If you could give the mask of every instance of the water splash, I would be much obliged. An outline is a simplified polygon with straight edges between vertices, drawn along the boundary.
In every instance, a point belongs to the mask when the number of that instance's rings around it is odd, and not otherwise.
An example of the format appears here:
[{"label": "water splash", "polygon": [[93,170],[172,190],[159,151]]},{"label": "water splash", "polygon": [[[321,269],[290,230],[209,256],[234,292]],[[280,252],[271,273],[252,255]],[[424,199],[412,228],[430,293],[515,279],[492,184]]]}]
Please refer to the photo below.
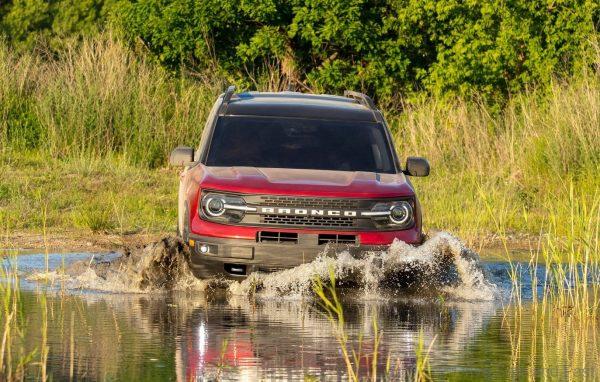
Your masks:
[{"label": "water splash", "polygon": [[78,261],[71,264],[62,270],[58,269],[48,273],[35,273],[29,276],[29,280],[48,281],[60,283],[68,289],[81,289],[120,293],[147,293],[168,290],[204,290],[208,284],[205,280],[200,280],[194,277],[188,265],[189,249],[179,238],[168,237],[141,248],[128,250],[122,255],[115,258],[106,259],[102,257],[94,258],[88,261]]},{"label": "water splash", "polygon": [[457,238],[447,233],[438,233],[418,248],[396,240],[387,251],[370,252],[359,258],[352,257],[348,251],[337,253],[324,253],[312,262],[290,269],[268,274],[254,273],[242,282],[218,280],[200,280],[193,275],[188,264],[190,253],[188,248],[180,239],[168,237],[139,249],[130,250],[121,256],[109,258],[97,258],[90,261],[78,261],[61,270],[30,275],[30,280],[59,282],[68,289],[81,289],[120,293],[149,293],[168,290],[184,290],[205,291],[209,288],[223,290],[235,296],[255,295],[267,298],[304,298],[312,295],[312,282],[317,277],[327,280],[330,268],[334,270],[339,286],[352,291],[358,291],[363,298],[374,299],[393,294],[411,293],[419,296],[446,297],[469,300],[492,300],[498,295],[496,286],[488,281],[477,254],[468,248]]},{"label": "water splash", "polygon": [[422,296],[438,296],[442,294],[453,299],[476,300],[493,300],[499,296],[496,286],[488,281],[478,255],[467,247],[457,238],[447,233],[438,233],[419,247],[415,247],[398,240],[394,241],[388,251],[370,252],[361,258],[353,258],[347,250],[333,256],[323,255],[311,262],[291,269],[269,274],[252,274],[245,281],[232,283],[229,289],[233,295],[257,294],[262,297],[303,297],[311,294],[312,282],[315,278],[328,279],[330,269],[334,270],[338,285],[359,290],[364,298],[377,298],[390,293],[394,294],[406,292],[416,293]]}]

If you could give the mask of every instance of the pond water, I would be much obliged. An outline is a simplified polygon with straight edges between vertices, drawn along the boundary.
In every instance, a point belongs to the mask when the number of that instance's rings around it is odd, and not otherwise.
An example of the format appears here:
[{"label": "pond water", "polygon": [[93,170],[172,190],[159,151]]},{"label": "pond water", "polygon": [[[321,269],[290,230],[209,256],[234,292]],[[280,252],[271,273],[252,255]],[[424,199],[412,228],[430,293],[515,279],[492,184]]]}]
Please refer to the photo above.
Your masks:
[{"label": "pond water", "polygon": [[[108,291],[104,288],[86,288],[82,277],[75,284],[72,277],[47,277],[42,284],[39,277],[28,277],[46,269],[68,268],[71,264],[114,261],[116,254],[26,254],[15,257],[21,277],[21,311],[24,321],[22,347],[26,351],[38,349],[45,337],[49,349],[47,373],[53,380],[126,380],[162,381],[219,380],[347,380],[347,374],[341,351],[330,322],[312,299],[288,293],[280,296],[269,293],[255,298],[211,288],[203,291],[190,288],[186,291],[160,290],[144,293]],[[581,323],[567,318],[540,319],[540,314],[531,300],[531,287],[525,277],[523,286],[525,302],[518,308],[507,298],[510,292],[509,265],[501,260],[477,263],[484,271],[487,283],[497,288],[493,299],[456,297],[447,293],[410,293],[374,293],[354,286],[342,289],[348,347],[360,350],[361,376],[376,372],[378,380],[411,380],[415,370],[419,343],[428,354],[434,380],[471,380],[504,381],[508,379],[595,380],[600,376],[597,340],[600,330],[598,322]],[[39,364],[27,367],[28,379],[40,378]],[[380,343],[376,344],[375,335],[378,331],[381,335]],[[103,279],[111,278],[104,272]]]}]

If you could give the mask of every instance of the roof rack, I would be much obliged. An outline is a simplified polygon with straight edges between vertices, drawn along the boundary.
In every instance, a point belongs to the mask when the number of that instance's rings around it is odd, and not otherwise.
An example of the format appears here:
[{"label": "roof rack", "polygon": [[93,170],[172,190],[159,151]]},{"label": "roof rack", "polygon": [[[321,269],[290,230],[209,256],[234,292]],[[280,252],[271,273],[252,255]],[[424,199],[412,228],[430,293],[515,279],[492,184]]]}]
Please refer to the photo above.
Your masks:
[{"label": "roof rack", "polygon": [[356,100],[360,104],[368,108],[372,111],[374,117],[377,122],[383,122],[383,118],[380,111],[377,108],[372,98],[362,93],[354,91],[346,90],[344,92],[344,97],[350,98]]},{"label": "roof rack", "polygon": [[228,105],[235,91],[235,85],[230,85],[227,89],[225,93],[224,92],[223,97],[219,112],[220,115],[225,115],[227,108]]},{"label": "roof rack", "polygon": [[375,110],[377,109],[372,99],[368,96],[362,93],[354,91],[346,90],[344,92],[344,97],[351,98],[356,100],[361,104],[370,109]]}]

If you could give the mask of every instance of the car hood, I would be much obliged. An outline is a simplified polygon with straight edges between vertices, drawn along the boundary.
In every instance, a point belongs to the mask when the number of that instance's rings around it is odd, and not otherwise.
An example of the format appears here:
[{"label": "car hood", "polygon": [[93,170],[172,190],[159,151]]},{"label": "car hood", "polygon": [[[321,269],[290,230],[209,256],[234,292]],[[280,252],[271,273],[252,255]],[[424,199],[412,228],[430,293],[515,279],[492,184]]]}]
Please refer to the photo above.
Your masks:
[{"label": "car hood", "polygon": [[412,186],[404,174],[387,174],[357,171],[356,172],[340,171],[266,168],[244,167],[209,167],[201,165],[196,168],[200,188],[245,193],[343,197],[386,197],[409,196],[415,195]]}]

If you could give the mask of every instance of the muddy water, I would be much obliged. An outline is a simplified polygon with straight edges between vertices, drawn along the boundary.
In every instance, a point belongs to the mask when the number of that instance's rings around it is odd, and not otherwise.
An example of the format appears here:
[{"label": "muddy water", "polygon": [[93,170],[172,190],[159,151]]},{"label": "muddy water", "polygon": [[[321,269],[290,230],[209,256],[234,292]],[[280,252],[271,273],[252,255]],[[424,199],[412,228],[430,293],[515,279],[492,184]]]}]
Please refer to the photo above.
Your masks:
[{"label": "muddy water", "polygon": [[[332,268],[344,297],[345,317],[349,346],[361,350],[361,370],[373,370],[374,320],[382,334],[375,371],[389,380],[410,379],[414,372],[420,333],[426,350],[431,344],[430,359],[433,378],[447,380],[505,380],[509,379],[592,380],[600,376],[596,338],[600,333],[598,322],[574,329],[571,322],[539,321],[528,300],[521,310],[515,309],[508,298],[511,285],[508,276],[509,265],[501,261],[485,262],[453,237],[443,234],[429,240],[423,247],[416,249],[398,243],[387,253],[372,254],[361,260],[352,259],[343,253],[321,259],[293,270],[267,275],[255,275],[241,283],[208,282],[191,278],[184,258],[190,255],[176,239],[168,239],[123,256],[116,254],[32,254],[17,256],[16,263],[5,259],[5,265],[17,266],[21,275],[22,311],[27,323],[23,338],[25,349],[36,349],[42,340],[44,304],[48,315],[48,371],[54,380],[267,380],[346,380],[346,372],[340,350],[329,322],[316,305],[310,292],[310,281],[317,275],[325,278]],[[532,295],[526,276],[523,295],[526,300]],[[28,370],[33,379],[39,373],[39,366],[33,364]],[[530,274],[523,263],[523,275]]]}]

